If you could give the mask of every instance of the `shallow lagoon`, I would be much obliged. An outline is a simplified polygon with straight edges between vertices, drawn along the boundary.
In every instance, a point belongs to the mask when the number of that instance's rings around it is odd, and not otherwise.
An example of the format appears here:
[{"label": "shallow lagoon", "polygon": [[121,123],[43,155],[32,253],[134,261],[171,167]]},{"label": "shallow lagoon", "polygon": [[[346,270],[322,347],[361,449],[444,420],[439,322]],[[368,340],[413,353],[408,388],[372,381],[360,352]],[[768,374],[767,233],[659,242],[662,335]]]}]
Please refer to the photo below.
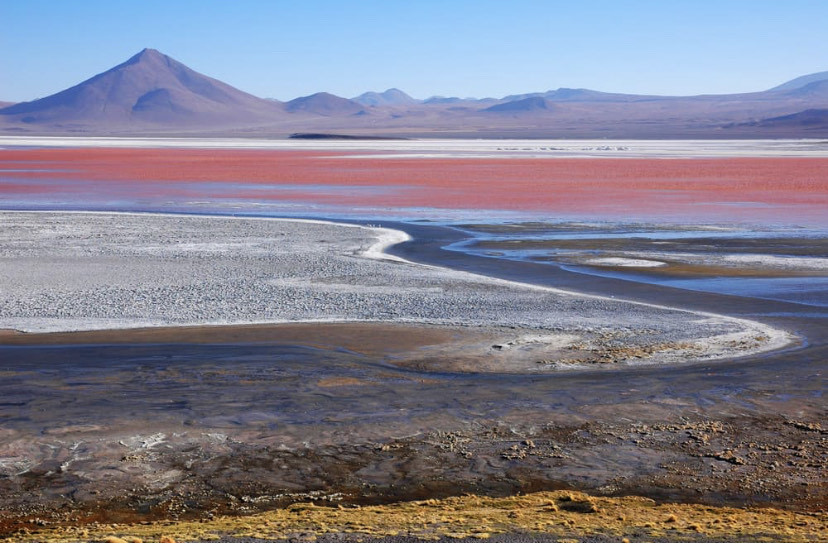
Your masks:
[{"label": "shallow lagoon", "polygon": [[[719,281],[714,277],[672,280],[692,289],[743,290],[779,300],[698,294],[628,272],[562,269],[549,262],[503,260],[509,256],[475,256],[442,249],[467,236],[441,226],[480,222],[491,239],[500,238],[493,226],[511,222],[579,222],[582,226],[569,232],[570,239],[595,237],[596,229],[611,238],[613,223],[648,222],[653,236],[680,239],[711,235],[711,220],[729,236],[772,235],[793,225],[791,211],[731,198],[716,206],[738,215],[693,216],[704,209],[647,214],[647,202],[632,210],[609,208],[600,213],[582,214],[564,209],[542,212],[453,209],[435,192],[430,205],[358,203],[363,198],[389,197],[387,185],[348,196],[348,185],[331,188],[325,179],[298,186],[294,180],[255,189],[273,193],[270,197],[234,195],[233,186],[194,183],[193,187],[222,195],[181,197],[182,188],[165,195],[163,184],[97,182],[68,188],[58,180],[64,172],[0,173],[0,181],[22,191],[2,193],[1,207],[27,209],[82,209],[347,218],[382,224],[418,219],[410,228],[416,239],[395,250],[408,259],[523,281],[763,319],[803,336],[801,347],[734,361],[619,372],[566,372],[554,375],[457,374],[404,370],[358,351],[280,343],[80,345],[0,348],[2,412],[4,504],[100,500],[100,490],[152,507],[176,489],[186,491],[199,481],[210,485],[193,504],[256,490],[283,495],[318,488],[378,500],[390,487],[400,496],[419,497],[471,491],[505,493],[570,485],[599,491],[639,493],[659,499],[804,504],[826,493],[806,490],[820,478],[808,462],[763,475],[777,461],[798,461],[795,454],[751,455],[749,445],[764,436],[796,446],[811,446],[813,434],[789,423],[825,419],[826,323],[822,278],[805,278],[806,295],[779,294],[773,286],[791,282],[787,278]],[[500,143],[446,145],[451,157],[637,156],[645,149],[661,157],[686,154],[744,156],[756,153],[753,143],[649,144],[636,150],[604,148],[607,143],[576,143],[578,150],[558,150],[559,143]],[[825,157],[825,151],[813,143],[770,151],[776,144],[767,142],[760,154]],[[736,450],[755,465],[737,467],[703,455],[718,449]],[[409,158],[447,156],[440,143],[427,143],[414,150],[386,150]],[[693,446],[684,430],[707,433],[724,423],[712,446]],[[509,458],[527,438],[544,450],[524,461]],[[792,208],[814,212],[804,220],[824,220],[817,201]],[[679,222],[707,225],[702,230],[658,227]],[[181,146],[180,142],[139,141],[140,145]],[[746,229],[743,221],[761,208],[763,214]],[[812,237],[814,227],[807,228],[786,235]],[[527,239],[547,240],[546,226]],[[288,199],[284,192],[301,190],[303,195]],[[618,236],[636,233],[616,226]],[[796,305],[801,299],[824,307]]]}]

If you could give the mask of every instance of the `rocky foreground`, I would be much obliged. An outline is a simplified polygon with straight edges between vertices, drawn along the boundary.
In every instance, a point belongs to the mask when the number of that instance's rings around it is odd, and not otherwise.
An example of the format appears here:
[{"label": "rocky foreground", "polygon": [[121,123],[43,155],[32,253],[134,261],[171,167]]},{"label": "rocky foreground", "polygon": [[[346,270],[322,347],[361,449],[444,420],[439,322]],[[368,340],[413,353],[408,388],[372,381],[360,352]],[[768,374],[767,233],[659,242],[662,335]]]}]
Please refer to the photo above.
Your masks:
[{"label": "rocky foreground", "polygon": [[556,491],[500,498],[469,496],[398,503],[381,506],[325,506],[307,502],[295,503],[283,509],[242,517],[214,517],[188,522],[163,521],[132,524],[81,525],[26,530],[7,538],[14,541],[112,542],[210,542],[214,541],[325,542],[517,541],[686,542],[824,542],[828,537],[828,527],[821,513],[806,514],[776,509],[751,509],[719,508],[690,504],[659,504],[645,497],[597,497],[571,491]]}]

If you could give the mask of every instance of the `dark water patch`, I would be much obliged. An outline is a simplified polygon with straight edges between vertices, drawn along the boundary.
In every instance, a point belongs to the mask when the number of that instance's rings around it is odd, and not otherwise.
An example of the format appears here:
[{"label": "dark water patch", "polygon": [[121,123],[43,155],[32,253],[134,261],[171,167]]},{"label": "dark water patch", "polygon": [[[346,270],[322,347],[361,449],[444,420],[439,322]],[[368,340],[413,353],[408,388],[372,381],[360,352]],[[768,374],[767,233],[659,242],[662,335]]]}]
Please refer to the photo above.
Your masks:
[{"label": "dark water patch", "polygon": [[670,279],[663,276],[602,270],[588,267],[570,266],[561,266],[563,270],[602,277],[607,277],[653,284],[687,290],[754,298],[799,304],[816,307],[828,307],[828,277],[721,277],[682,279]]},{"label": "dark water patch", "polygon": [[821,307],[828,307],[828,277],[769,278],[716,277],[718,278],[667,281],[662,283],[666,285],[684,289],[752,297],[789,302]]},{"label": "dark water patch", "polygon": [[768,312],[762,313],[753,314],[754,317],[794,317],[818,319],[828,319],[828,312]]},{"label": "dark water patch", "polygon": [[[462,225],[467,236],[447,243],[444,249],[465,254],[471,263],[482,264],[486,261],[474,261],[471,257],[519,262],[549,263],[550,277],[560,281],[561,277],[553,268],[594,277],[612,278],[646,284],[823,307],[828,307],[828,278],[807,270],[809,258],[822,259],[828,255],[828,242],[823,231],[790,227],[769,229],[760,227],[652,225],[599,223],[533,223]],[[623,271],[618,268],[601,268],[576,264],[588,257],[620,257],[662,261],[666,267],[672,253],[692,253],[704,258],[700,264],[678,262],[668,267]],[[753,259],[742,265],[717,262],[724,255],[746,256],[769,255],[770,266]],[[777,264],[797,259],[805,270],[787,272]],[[515,265],[517,271],[528,269]]]}]

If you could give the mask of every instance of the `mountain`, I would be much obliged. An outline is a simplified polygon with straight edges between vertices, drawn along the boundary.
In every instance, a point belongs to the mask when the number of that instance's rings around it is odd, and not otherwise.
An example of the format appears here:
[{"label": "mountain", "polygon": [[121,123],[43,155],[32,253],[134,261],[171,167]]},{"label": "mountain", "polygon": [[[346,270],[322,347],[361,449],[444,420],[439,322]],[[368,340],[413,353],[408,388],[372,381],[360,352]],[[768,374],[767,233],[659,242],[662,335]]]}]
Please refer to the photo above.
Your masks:
[{"label": "mountain", "polygon": [[507,113],[526,113],[550,110],[550,106],[546,99],[536,96],[502,103],[483,109],[482,112]]},{"label": "mountain", "polygon": [[580,88],[576,89],[570,88],[558,88],[558,89],[540,92],[506,96],[501,100],[506,101],[514,101],[534,97],[539,97],[557,102],[630,102],[650,99],[655,96],[614,93],[609,93],[587,89]]},{"label": "mountain", "polygon": [[781,93],[789,97],[805,97],[828,98],[828,79],[824,80],[812,81],[800,87],[792,89],[785,90]]},{"label": "mountain", "polygon": [[353,100],[347,99],[325,92],[320,92],[312,95],[294,99],[284,104],[285,110],[292,113],[302,112],[327,116],[348,116],[364,112],[363,105]]},{"label": "mountain", "polygon": [[828,138],[824,117],[828,106],[828,71],[799,77],[768,90],[749,93],[687,96],[664,96],[611,93],[581,88],[564,88],[485,99],[434,96],[419,102],[398,89],[365,93],[352,100],[322,92],[284,102],[259,98],[197,72],[154,49],[145,49],[125,62],[57,94],[28,102],[0,106],[0,134],[58,135],[171,135],[238,136],[284,138],[290,135],[333,135],[339,137],[552,138],[779,138],[804,137]]},{"label": "mountain", "polygon": [[367,92],[353,98],[352,100],[365,106],[375,107],[378,106],[395,106],[416,104],[420,102],[410,96],[404,92],[395,88],[391,88],[381,93],[377,92]]},{"label": "mountain", "polygon": [[823,82],[828,81],[828,71],[825,71],[802,76],[791,80],[768,90],[770,92],[776,92],[796,90],[815,82]]},{"label": "mountain", "polygon": [[466,103],[472,103],[478,100],[474,98],[467,98],[465,99],[458,97],[433,96],[428,98],[423,101],[424,104],[434,104],[438,105]]},{"label": "mountain", "polygon": [[175,60],[153,49],[145,49],[123,63],[68,89],[41,99],[17,104],[1,109],[0,114],[10,121],[55,128],[80,128],[101,129],[134,128],[174,125],[178,127],[197,126],[235,126],[277,116],[282,109],[280,104],[255,97],[219,81],[196,72]]}]

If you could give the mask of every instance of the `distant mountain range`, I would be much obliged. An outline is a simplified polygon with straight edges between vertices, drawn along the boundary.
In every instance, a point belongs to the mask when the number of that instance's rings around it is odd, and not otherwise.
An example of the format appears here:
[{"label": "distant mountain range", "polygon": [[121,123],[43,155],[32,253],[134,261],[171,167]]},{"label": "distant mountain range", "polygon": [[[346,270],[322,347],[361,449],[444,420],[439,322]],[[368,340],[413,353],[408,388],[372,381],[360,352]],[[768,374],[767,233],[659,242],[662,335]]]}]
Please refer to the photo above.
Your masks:
[{"label": "distant mountain range", "polygon": [[634,95],[568,88],[483,99],[440,97],[417,100],[398,89],[365,93],[350,99],[323,92],[285,102],[259,98],[197,72],[154,49],[145,49],[125,62],[59,93],[28,102],[14,104],[0,102],[0,133],[8,135],[145,135],[252,136],[285,137],[291,134],[399,137],[550,138],[735,138],[828,137],[828,71],[805,75],[768,90],[751,93],[686,96]]}]

